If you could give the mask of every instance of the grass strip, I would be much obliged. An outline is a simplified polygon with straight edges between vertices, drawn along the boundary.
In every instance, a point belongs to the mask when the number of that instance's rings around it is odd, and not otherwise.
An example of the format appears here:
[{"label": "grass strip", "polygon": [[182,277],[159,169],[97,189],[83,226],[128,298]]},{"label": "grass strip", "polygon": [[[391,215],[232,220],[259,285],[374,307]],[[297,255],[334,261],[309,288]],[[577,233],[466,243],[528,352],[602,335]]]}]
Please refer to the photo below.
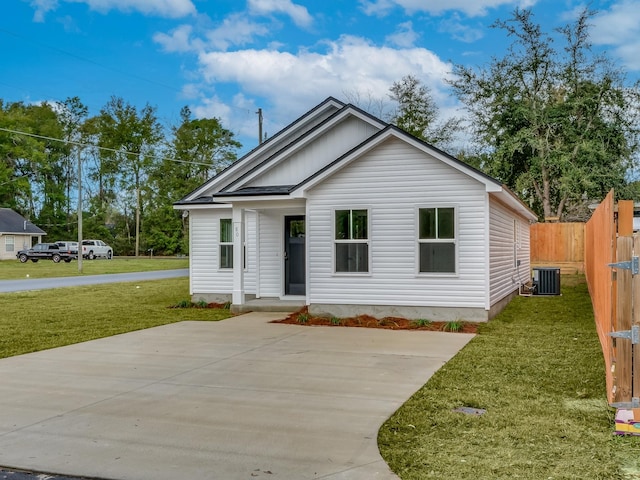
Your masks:
[{"label": "grass strip", "polygon": [[17,260],[8,260],[0,261],[0,280],[10,280],[30,278],[46,278],[118,273],[178,269],[188,268],[188,258],[151,258],[119,257],[111,260],[101,259],[83,261],[83,273],[78,272],[78,263],[74,260],[68,263],[62,262],[56,264],[50,260],[42,259],[35,263],[29,261],[23,264]]},{"label": "grass strip", "polygon": [[151,327],[186,320],[216,321],[232,316],[227,309],[172,309],[167,307],[189,298],[187,278],[165,280],[98,285],[50,290],[0,294],[0,358],[42,350]]},{"label": "grass strip", "polygon": [[[500,315],[480,329],[480,333],[460,353],[444,366],[381,427],[378,439],[381,455],[402,479],[575,479],[624,479],[639,478],[640,439],[636,437],[617,437],[613,435],[614,410],[608,407],[605,396],[604,363],[595,328],[589,296],[583,277],[563,287],[563,295],[558,297],[518,297]],[[460,406],[486,409],[485,415],[475,416],[451,411]]]}]

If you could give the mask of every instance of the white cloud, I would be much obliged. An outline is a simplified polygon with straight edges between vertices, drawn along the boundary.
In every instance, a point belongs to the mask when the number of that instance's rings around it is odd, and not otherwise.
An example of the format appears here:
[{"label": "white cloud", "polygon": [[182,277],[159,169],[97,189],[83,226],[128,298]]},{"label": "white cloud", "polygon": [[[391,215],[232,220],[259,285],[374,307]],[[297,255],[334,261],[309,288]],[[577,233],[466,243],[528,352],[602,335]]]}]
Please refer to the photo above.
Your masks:
[{"label": "white cloud", "polygon": [[623,0],[622,2],[612,5],[610,9],[599,14],[593,20],[592,41],[598,45],[609,45],[614,47],[613,52],[623,60],[628,68],[635,70],[640,70],[640,59],[638,55],[640,48],[640,0]]},{"label": "white cloud", "polygon": [[[223,101],[216,95],[206,97],[201,94],[199,103],[189,107],[196,118],[218,118],[226,128],[232,127],[239,141],[243,137],[255,139],[255,144],[258,142],[257,127],[257,118],[256,113],[258,108],[253,100],[247,98],[242,94],[237,94],[228,102]],[[264,132],[270,135],[276,133],[276,131],[270,132],[265,130]],[[256,146],[248,143],[245,147],[250,148]]]},{"label": "white cloud", "polygon": [[33,0],[29,3],[35,10],[33,20],[39,23],[44,22],[45,17],[46,13],[57,8],[58,4],[57,0]]},{"label": "white cloud", "polygon": [[231,107],[221,100],[216,96],[209,98],[202,98],[201,103],[193,108],[192,111],[196,118],[218,118],[222,120],[223,124],[229,121],[231,113]]},{"label": "white cloud", "polygon": [[231,46],[251,44],[257,36],[265,36],[270,33],[269,29],[264,25],[250,21],[245,15],[239,14],[233,14],[226,18],[221,25],[217,28],[208,32],[206,35],[210,45],[217,49],[226,50]]},{"label": "white cloud", "polygon": [[202,42],[197,39],[191,39],[193,28],[191,25],[181,25],[170,32],[170,34],[160,33],[153,34],[153,40],[162,46],[164,51],[169,52],[181,52],[198,51],[203,47]]},{"label": "white cloud", "polygon": [[593,33],[593,39],[595,43],[602,44],[621,44],[633,38],[637,38],[640,31],[640,1],[631,1],[627,0],[617,4],[612,5],[611,9],[603,12],[596,17],[593,21],[594,28]]},{"label": "white cloud", "polygon": [[[83,3],[88,5],[90,9],[105,13],[111,10],[130,11],[136,11],[146,15],[155,15],[170,18],[177,18],[195,14],[197,10],[191,0],[60,0],[70,3]],[[34,21],[42,22],[46,13],[54,10],[58,7],[59,1],[57,0],[32,0],[31,5],[35,8]]]},{"label": "white cloud", "polygon": [[240,46],[253,43],[256,37],[270,35],[270,29],[265,25],[250,21],[244,14],[233,14],[228,17],[216,28],[201,33],[202,39],[197,35],[192,25],[184,24],[166,33],[158,32],[153,35],[153,40],[160,45],[164,51],[181,53],[192,52],[200,53],[207,48],[224,51],[233,46]]},{"label": "white cloud", "polygon": [[448,33],[455,39],[467,43],[471,43],[476,41],[483,37],[483,31],[480,29],[473,28],[463,23],[462,22],[459,15],[456,12],[452,17],[441,22],[439,27],[439,31]]},{"label": "white cloud", "polygon": [[273,13],[282,13],[287,15],[293,20],[295,24],[301,27],[307,27],[314,21],[305,6],[295,4],[290,0],[248,0],[248,6],[250,13],[258,15],[267,15]]},{"label": "white cloud", "polygon": [[410,13],[419,12],[427,12],[431,14],[438,15],[448,11],[458,11],[463,13],[468,16],[486,16],[488,9],[511,5],[526,8],[533,6],[537,0],[360,0],[362,10],[368,15],[384,15],[395,6],[401,7],[406,11]]},{"label": "white cloud", "polygon": [[395,5],[394,0],[360,0],[359,2],[361,6],[362,11],[367,15],[385,16],[389,11],[393,9]]},{"label": "white cloud", "polygon": [[375,97],[386,99],[391,85],[405,75],[413,74],[431,88],[436,99],[444,104],[449,101],[444,80],[449,74],[451,66],[442,61],[432,52],[423,48],[396,49],[376,46],[360,38],[349,36],[344,36],[334,42],[329,42],[326,52],[312,52],[304,49],[297,53],[248,49],[230,52],[216,52],[202,53],[199,57],[203,78],[210,84],[237,84],[239,90],[246,95],[265,98],[272,107],[268,116],[273,123],[271,128],[277,130],[306,110],[328,96],[340,97],[341,93],[355,90],[369,92]]},{"label": "white cloud", "polygon": [[386,41],[390,43],[399,47],[405,48],[412,47],[419,38],[419,34],[418,34],[413,30],[413,26],[411,21],[410,21],[399,24],[396,33],[386,36]]}]

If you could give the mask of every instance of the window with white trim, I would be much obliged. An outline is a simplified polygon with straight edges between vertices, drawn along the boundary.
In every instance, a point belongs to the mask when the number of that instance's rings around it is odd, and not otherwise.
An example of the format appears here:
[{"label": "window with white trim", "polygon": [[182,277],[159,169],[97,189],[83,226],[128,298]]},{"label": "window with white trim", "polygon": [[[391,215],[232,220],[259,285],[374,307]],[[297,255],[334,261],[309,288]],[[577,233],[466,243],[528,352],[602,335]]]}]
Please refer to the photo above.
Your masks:
[{"label": "window with white trim", "polygon": [[364,209],[352,210],[335,210],[335,271],[338,273],[368,273],[369,267],[368,210]]},{"label": "window with white trim", "polygon": [[419,273],[456,273],[456,232],[455,207],[435,207],[433,208],[420,208],[418,212],[418,218]]},{"label": "window with white trim", "polygon": [[220,219],[219,240],[219,267],[222,269],[233,269],[233,231],[232,219]]},{"label": "window with white trim", "polygon": [[10,235],[6,236],[5,237],[5,251],[8,252],[13,252],[15,249],[15,240],[14,236]]}]

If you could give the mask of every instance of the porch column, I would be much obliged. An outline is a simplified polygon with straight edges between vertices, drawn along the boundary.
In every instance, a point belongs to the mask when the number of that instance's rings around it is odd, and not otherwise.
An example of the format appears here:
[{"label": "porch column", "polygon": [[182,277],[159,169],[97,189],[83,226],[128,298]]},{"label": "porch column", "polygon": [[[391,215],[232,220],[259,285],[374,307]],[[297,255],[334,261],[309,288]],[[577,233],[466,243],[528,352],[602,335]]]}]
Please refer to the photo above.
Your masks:
[{"label": "porch column", "polygon": [[235,305],[241,305],[245,303],[243,252],[244,248],[245,228],[245,209],[234,206],[232,218],[233,226],[233,286],[232,303]]}]

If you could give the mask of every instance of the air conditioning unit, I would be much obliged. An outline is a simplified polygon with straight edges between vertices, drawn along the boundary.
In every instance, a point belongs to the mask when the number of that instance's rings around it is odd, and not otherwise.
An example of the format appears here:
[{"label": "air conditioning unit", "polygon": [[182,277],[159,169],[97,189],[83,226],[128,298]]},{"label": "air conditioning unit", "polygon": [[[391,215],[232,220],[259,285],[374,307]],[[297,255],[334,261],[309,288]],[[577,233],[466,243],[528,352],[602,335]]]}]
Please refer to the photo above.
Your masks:
[{"label": "air conditioning unit", "polygon": [[560,295],[560,268],[556,267],[533,267],[533,275],[534,295]]}]

